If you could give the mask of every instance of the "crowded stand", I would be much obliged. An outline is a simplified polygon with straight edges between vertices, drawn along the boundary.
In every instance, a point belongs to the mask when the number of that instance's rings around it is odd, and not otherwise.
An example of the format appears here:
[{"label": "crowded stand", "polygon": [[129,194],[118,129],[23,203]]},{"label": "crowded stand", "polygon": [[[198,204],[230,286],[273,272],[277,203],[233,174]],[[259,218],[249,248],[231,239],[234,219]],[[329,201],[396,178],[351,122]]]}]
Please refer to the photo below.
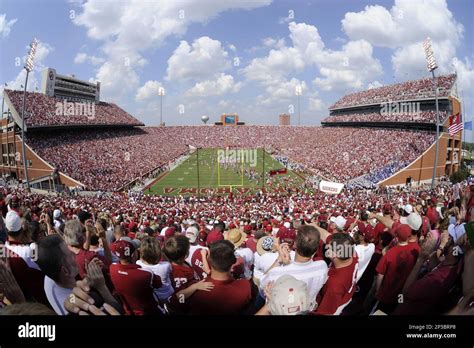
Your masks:
[{"label": "crowded stand", "polygon": [[[430,110],[428,111],[421,111],[417,113],[396,113],[392,114],[388,113],[380,113],[376,112],[364,113],[338,114],[327,117],[320,122],[325,123],[352,122],[359,122],[363,123],[372,122],[406,122],[429,123],[436,123],[436,111]],[[447,115],[447,111],[440,111],[439,116],[441,124],[446,119]]]},{"label": "crowded stand", "polygon": [[[330,107],[330,110],[362,105],[376,104],[407,100],[430,99],[435,99],[435,93],[432,78],[423,79],[410,81],[374,88],[367,90],[346,95],[340,99]],[[456,79],[456,74],[450,74],[437,77],[437,84],[439,93],[438,97],[448,97]]]},{"label": "crowded stand", "polygon": [[[158,167],[169,165],[175,159],[189,152],[188,145],[204,148],[224,148],[228,146],[242,147],[252,138],[252,148],[272,148],[280,158],[289,158],[294,169],[305,169],[330,180],[344,182],[384,167],[391,163],[408,163],[414,160],[434,142],[434,135],[428,132],[359,128],[283,127],[271,126],[208,127],[204,126],[177,126],[175,127],[148,127],[119,130],[103,130],[69,131],[56,134],[36,132],[28,135],[28,144],[46,161],[61,171],[84,184],[88,190],[101,190],[105,191],[118,190],[129,182]],[[335,155],[333,149],[338,149]]]},{"label": "crowded stand", "polygon": [[[27,127],[62,126],[81,126],[114,125],[139,126],[144,124],[113,103],[84,101],[83,106],[79,109],[81,103],[74,103],[74,110],[70,113],[67,104],[65,108],[64,99],[55,97],[51,97],[41,93],[27,92],[26,99],[26,112],[27,116],[26,121]],[[9,90],[4,90],[16,110],[21,115],[23,95],[23,91]]]},{"label": "crowded stand", "polygon": [[184,315],[188,314],[219,315],[238,314],[255,315],[381,315],[473,315],[474,285],[474,181],[452,184],[442,181],[432,190],[426,187],[369,190],[345,190],[335,196],[319,192],[287,195],[271,194],[248,196],[171,197],[140,195],[132,197],[119,193],[106,196],[89,196],[43,195],[27,192],[17,186],[2,187],[0,194],[0,243],[5,256],[0,261],[0,314],[33,315]]}]

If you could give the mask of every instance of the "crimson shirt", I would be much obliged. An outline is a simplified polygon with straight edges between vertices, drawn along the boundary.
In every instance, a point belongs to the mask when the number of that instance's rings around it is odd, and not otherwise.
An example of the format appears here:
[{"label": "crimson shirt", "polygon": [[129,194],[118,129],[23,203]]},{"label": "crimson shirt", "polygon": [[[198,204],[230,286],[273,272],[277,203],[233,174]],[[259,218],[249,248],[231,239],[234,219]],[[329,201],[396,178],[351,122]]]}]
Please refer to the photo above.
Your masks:
[{"label": "crimson shirt", "polygon": [[154,296],[154,289],[162,286],[161,278],[150,271],[142,268],[136,264],[123,265],[119,263],[113,263],[110,267],[110,273],[111,279],[116,291],[120,296],[124,303],[124,308],[127,314],[141,315],[152,314],[159,314],[158,303]]},{"label": "crimson shirt", "polygon": [[344,307],[350,302],[356,289],[356,283],[358,267],[358,257],[354,256],[351,264],[345,267],[337,268],[332,264],[331,265],[328,272],[328,279],[318,295],[319,299],[319,304],[316,311],[317,314],[335,315],[339,315]]},{"label": "crimson shirt", "polygon": [[[51,307],[44,291],[44,274],[33,260],[34,254],[30,252],[29,244],[24,244],[13,241],[7,241],[5,245],[5,252],[9,256],[8,259],[12,273],[27,300],[34,298],[37,301],[49,307]],[[14,252],[18,249],[18,253]]]},{"label": "crimson shirt", "polygon": [[86,266],[92,259],[97,258],[104,262],[104,267],[106,266],[105,263],[105,258],[93,251],[81,249],[80,250],[77,254],[75,254],[76,261],[79,269],[79,274],[82,280],[83,279],[87,276],[86,270]]},{"label": "crimson shirt", "polygon": [[440,265],[424,276],[416,281],[409,287],[403,302],[396,310],[393,314],[402,315],[420,315],[439,314],[445,309],[441,306],[449,302],[449,292],[453,286],[458,276],[458,265],[452,266],[448,266]]},{"label": "crimson shirt", "polygon": [[191,314],[225,315],[238,314],[243,312],[250,304],[253,298],[253,293],[251,281],[243,279],[239,280],[230,279],[223,281],[213,279],[210,276],[206,281],[212,282],[214,284],[214,288],[210,291],[197,291],[190,299]]},{"label": "crimson shirt", "polygon": [[254,236],[251,235],[246,241],[244,244],[246,245],[244,247],[251,249],[254,254],[256,251],[257,241],[255,241]]},{"label": "crimson shirt", "polygon": [[416,262],[420,248],[418,243],[409,243],[406,245],[397,245],[389,249],[379,262],[376,268],[376,273],[385,275],[377,296],[378,300],[383,303],[396,303],[398,296],[402,291],[404,284]]},{"label": "crimson shirt", "polygon": [[185,263],[181,265],[173,263],[172,262],[171,279],[173,288],[175,289],[175,294],[181,290],[185,289],[191,285],[199,281],[199,277],[193,269],[189,264],[185,262]]}]

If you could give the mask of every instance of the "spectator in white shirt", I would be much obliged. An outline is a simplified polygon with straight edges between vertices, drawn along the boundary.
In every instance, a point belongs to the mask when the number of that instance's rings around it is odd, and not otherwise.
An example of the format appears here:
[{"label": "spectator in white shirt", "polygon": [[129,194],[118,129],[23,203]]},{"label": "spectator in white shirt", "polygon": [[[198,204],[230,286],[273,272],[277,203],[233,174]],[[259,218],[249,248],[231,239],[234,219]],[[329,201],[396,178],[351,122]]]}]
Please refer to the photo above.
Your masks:
[{"label": "spectator in white shirt", "polygon": [[297,279],[303,281],[307,284],[310,298],[310,308],[314,308],[316,304],[316,298],[327,279],[328,267],[324,261],[313,261],[313,258],[319,248],[320,234],[318,230],[313,226],[309,225],[304,225],[298,229],[295,243],[296,249],[296,254],[293,262],[290,258],[290,251],[287,244],[278,245],[279,252],[279,256],[268,273],[262,279],[260,283],[260,289],[262,294],[265,287],[269,282],[277,279],[281,276],[287,274],[291,275]]},{"label": "spectator in white shirt", "polygon": [[79,272],[79,270],[74,253],[70,251],[63,239],[58,235],[50,235],[42,239],[38,246],[38,256],[37,263],[45,274],[44,283],[44,290],[51,306],[58,315],[66,315],[68,313],[64,307],[64,302],[71,293],[76,283],[76,278]]},{"label": "spectator in white shirt", "polygon": [[174,290],[171,284],[170,276],[171,272],[171,264],[167,261],[162,261],[161,259],[162,251],[159,243],[154,237],[146,237],[141,241],[140,250],[141,259],[136,261],[136,263],[143,268],[150,271],[161,278],[162,286],[154,289],[156,295],[161,301],[166,301],[174,294]]}]

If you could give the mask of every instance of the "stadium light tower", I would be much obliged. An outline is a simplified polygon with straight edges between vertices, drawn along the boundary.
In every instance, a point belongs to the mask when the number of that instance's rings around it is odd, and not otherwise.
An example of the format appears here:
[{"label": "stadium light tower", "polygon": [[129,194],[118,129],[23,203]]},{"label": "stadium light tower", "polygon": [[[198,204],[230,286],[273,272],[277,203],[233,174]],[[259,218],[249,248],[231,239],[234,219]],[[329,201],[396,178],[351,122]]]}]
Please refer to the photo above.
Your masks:
[{"label": "stadium light tower", "polygon": [[165,94],[165,89],[163,87],[159,87],[158,89],[158,93],[160,97],[160,126],[164,125],[163,124],[162,115],[163,107],[162,109],[163,103],[163,97]]},{"label": "stadium light tower", "polygon": [[30,45],[30,48],[26,60],[24,67],[26,71],[26,75],[24,89],[22,104],[22,126],[21,130],[22,146],[22,157],[24,169],[24,174],[26,182],[26,188],[28,192],[30,189],[28,174],[28,169],[26,157],[25,134],[24,130],[25,128],[25,111],[26,93],[29,74],[33,69],[34,65],[34,56],[35,56],[38,43],[38,39],[34,38]]},{"label": "stadium light tower", "polygon": [[295,94],[297,95],[298,99],[298,125],[300,125],[300,98],[302,94],[302,88],[301,84],[298,84],[295,88]]},{"label": "stadium light tower", "polygon": [[435,75],[435,70],[438,66],[437,67],[435,56],[432,47],[431,40],[428,36],[423,43],[423,47],[425,52],[426,59],[428,71],[432,72],[433,83],[435,91],[436,118],[436,147],[434,165],[431,185],[431,189],[433,189],[435,185],[435,181],[437,173],[437,169],[439,152],[439,128],[440,124],[439,113],[438,96],[438,92],[437,81]]}]

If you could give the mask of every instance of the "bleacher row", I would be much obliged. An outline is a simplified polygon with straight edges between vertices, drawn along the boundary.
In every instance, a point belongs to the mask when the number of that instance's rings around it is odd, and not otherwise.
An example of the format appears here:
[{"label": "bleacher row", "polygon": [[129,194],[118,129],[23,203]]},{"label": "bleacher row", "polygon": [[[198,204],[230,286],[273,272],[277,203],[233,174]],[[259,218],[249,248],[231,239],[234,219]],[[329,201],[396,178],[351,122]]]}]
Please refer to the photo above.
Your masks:
[{"label": "bleacher row", "polygon": [[[159,166],[165,165],[188,150],[188,145],[206,148],[222,148],[226,146],[250,147],[255,148],[272,147],[279,154],[288,157],[291,162],[331,180],[342,182],[373,172],[394,162],[405,163],[413,161],[434,142],[434,134],[427,132],[358,128],[289,127],[269,126],[226,126],[218,127],[196,126],[180,126],[178,127],[147,127],[122,130],[102,130],[70,131],[53,134],[49,132],[36,132],[28,136],[28,143],[40,156],[63,172],[80,181],[92,190],[115,190]],[[376,175],[377,179],[383,179],[383,175]],[[252,139],[251,146],[248,139]]]},{"label": "bleacher row", "polygon": [[[371,89],[346,95],[340,99],[328,109],[332,110],[363,105],[368,105],[400,101],[433,98],[435,97],[433,82],[430,77],[425,79],[415,80]],[[450,74],[437,77],[438,93],[438,97],[447,97],[450,93],[456,79],[456,74]]]},{"label": "bleacher row", "polygon": [[[91,126],[102,125],[117,125],[138,126],[144,124],[139,121],[115,104],[111,103],[101,102],[95,104],[93,114],[87,113],[85,107],[83,112],[75,112],[72,114],[64,113],[64,106],[59,107],[59,103],[63,105],[63,99],[47,96],[41,93],[27,92],[26,99],[26,112],[27,116],[26,121],[28,128],[32,127],[49,126],[80,126],[87,125]],[[23,92],[14,90],[4,90],[14,107],[21,117],[21,111]],[[93,110],[90,106],[88,110]]]},{"label": "bleacher row", "polygon": [[[387,114],[374,112],[364,113],[358,113],[344,114],[332,115],[322,120],[322,123],[354,122],[396,122],[431,123],[436,123],[436,112],[432,110],[428,111],[422,111],[418,113],[401,113]],[[447,116],[447,111],[440,111],[440,122],[443,122]]]}]

